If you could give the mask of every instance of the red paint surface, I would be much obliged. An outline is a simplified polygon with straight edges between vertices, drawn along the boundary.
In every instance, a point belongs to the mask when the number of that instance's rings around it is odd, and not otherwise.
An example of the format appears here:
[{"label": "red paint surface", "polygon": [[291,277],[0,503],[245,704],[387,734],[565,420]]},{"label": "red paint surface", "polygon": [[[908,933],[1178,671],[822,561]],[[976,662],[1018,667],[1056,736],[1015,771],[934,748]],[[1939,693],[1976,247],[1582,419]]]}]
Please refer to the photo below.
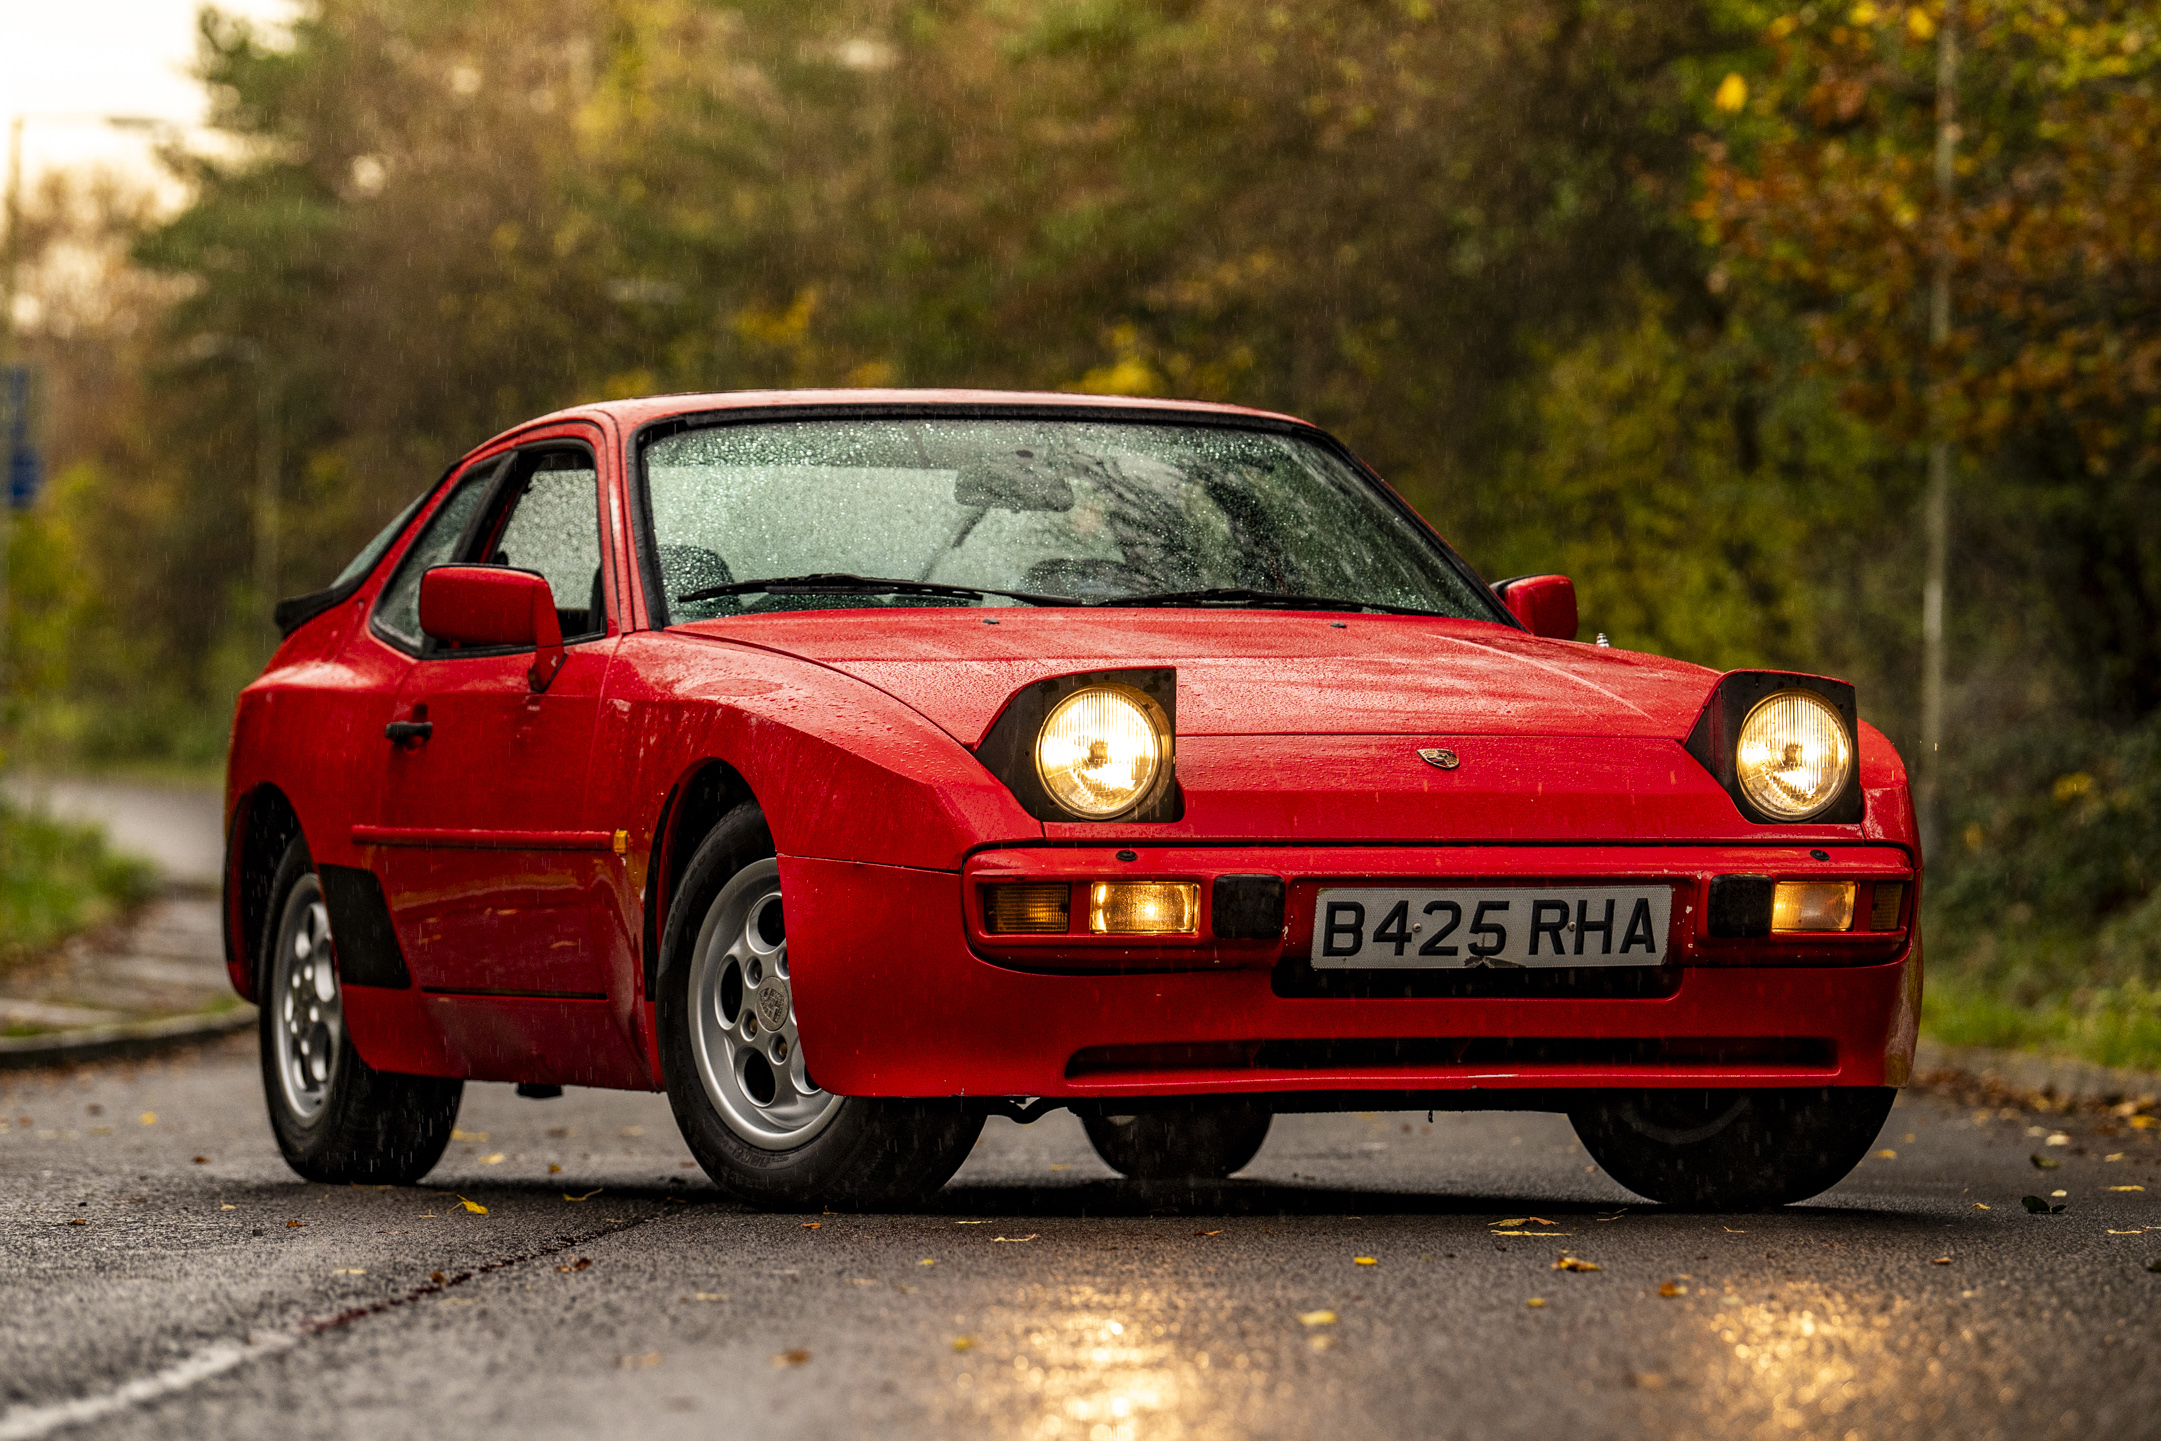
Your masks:
[{"label": "red paint surface", "polygon": [[[388,1070],[641,1088],[660,1083],[643,956],[668,798],[705,765],[725,764],[762,804],[781,853],[804,1051],[819,1081],[846,1094],[1060,1096],[1229,1091],[1901,1082],[1911,1061],[1920,948],[1905,934],[1735,943],[1701,935],[1702,887],[1721,872],[1917,880],[1911,806],[1899,757],[1872,727],[1859,736],[1866,817],[1860,825],[1754,826],[1681,746],[1718,677],[1682,662],[1537,637],[1501,623],[1295,612],[1005,609],[991,628],[969,609],[792,612],[652,631],[631,552],[625,442],[645,420],[727,407],[937,399],[1146,408],[1157,403],[955,393],[799,392],[622,402],[552,417],[488,443],[470,461],[530,440],[577,434],[599,457],[609,635],[573,646],[546,692],[529,688],[530,655],[410,657],[372,633],[366,619],[405,542],[354,596],[294,634],[240,701],[234,724],[227,810],[243,835],[276,794],[296,813],[315,861],[371,868],[383,882],[414,988],[347,988],[346,1011],[361,1055]],[[1674,885],[1679,988],[1658,999],[1291,999],[1273,993],[1270,968],[1308,942],[1315,889],[1360,880],[1634,879]],[[1037,822],[970,753],[1017,689],[1046,676],[1139,665],[1177,670],[1181,821],[1156,825]],[[1105,865],[1131,877],[1270,872],[1291,881],[1286,942],[1028,942],[982,936],[969,888],[990,877],[1085,879]],[[1232,1043],[1538,1037],[1589,1042],[1802,1040],[1821,1044],[1828,1065],[1669,1063],[1289,1067],[1225,1063]],[[382,728],[426,707],[427,742],[391,745]],[[1119,1067],[1073,1070],[1074,1056],[1109,1047]],[[1462,758],[1445,772],[1415,756],[1438,745]]]}]

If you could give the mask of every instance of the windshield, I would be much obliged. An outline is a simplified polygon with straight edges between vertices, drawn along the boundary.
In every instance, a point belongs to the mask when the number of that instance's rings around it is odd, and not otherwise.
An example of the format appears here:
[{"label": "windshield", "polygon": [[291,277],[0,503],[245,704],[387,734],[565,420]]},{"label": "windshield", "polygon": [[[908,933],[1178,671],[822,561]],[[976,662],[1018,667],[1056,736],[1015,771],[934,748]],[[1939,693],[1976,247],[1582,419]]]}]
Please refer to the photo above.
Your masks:
[{"label": "windshield", "polygon": [[[719,425],[670,435],[644,448],[644,467],[656,557],[672,622],[778,610],[889,605],[1013,605],[1033,595],[1113,605],[1197,591],[1232,591],[1259,605],[1268,597],[1316,597],[1489,621],[1499,615],[1465,571],[1358,472],[1330,450],[1294,435],[1191,424],[1143,424],[1056,418],[981,419],[922,417]],[[815,593],[765,593],[744,583],[833,573],[916,584],[913,593],[830,586]]]}]

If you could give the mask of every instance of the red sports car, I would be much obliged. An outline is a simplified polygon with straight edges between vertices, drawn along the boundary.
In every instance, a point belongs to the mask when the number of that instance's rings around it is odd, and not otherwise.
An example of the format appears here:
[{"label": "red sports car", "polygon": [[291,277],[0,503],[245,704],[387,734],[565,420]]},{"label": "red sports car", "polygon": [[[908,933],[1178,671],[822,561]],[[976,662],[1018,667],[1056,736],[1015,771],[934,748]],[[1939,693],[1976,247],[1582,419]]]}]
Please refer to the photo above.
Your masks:
[{"label": "red sports car", "polygon": [[281,605],[282,649],[239,701],[230,750],[225,918],[232,983],[261,1007],[262,1067],[274,1133],[291,1166],[312,1180],[414,1181],[442,1155],[466,1079],[666,1091],[692,1151],[719,1187],[758,1206],[909,1206],[951,1177],[986,1118],[1071,1107],[1110,1166],[1140,1179],[1228,1176],[1255,1156],[1275,1112],[1471,1107],[1562,1110],[1612,1177],[1656,1201],[1711,1208],[1787,1203],[1831,1186],[1867,1151],[1911,1065],[1920,987],[1917,844],[1903,765],[1840,681],[1784,672],[1725,673],[1578,641],[1573,587],[1559,575],[1488,584],[1341,443],[1297,419],[1224,406],[1005,393],[852,391],[679,396],[587,406],[521,425],[464,457],[320,592]]}]

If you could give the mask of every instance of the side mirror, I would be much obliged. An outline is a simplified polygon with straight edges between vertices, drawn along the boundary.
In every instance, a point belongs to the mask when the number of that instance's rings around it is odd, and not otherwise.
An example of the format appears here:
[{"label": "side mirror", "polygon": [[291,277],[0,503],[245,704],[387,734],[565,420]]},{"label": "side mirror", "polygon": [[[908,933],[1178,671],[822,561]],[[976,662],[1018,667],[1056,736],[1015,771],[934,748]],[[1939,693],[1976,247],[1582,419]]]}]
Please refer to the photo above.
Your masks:
[{"label": "side mirror", "polygon": [[1499,582],[1494,588],[1517,619],[1533,634],[1545,638],[1574,640],[1579,624],[1578,606],[1572,581],[1567,576],[1547,574],[1518,577]]},{"label": "side mirror", "polygon": [[488,565],[444,565],[431,568],[422,577],[419,602],[420,625],[428,637],[456,646],[534,648],[536,654],[527,676],[532,691],[544,691],[564,662],[563,638],[551,588],[546,578],[534,572]]}]

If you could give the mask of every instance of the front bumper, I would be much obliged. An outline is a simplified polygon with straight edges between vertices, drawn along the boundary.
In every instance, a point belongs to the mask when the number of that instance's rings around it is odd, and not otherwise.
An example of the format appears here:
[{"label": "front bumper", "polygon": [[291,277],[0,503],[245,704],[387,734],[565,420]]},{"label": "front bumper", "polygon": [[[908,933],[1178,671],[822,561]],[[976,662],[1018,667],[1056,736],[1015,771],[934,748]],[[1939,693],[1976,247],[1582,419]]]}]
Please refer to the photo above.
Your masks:
[{"label": "front bumper", "polygon": [[[1921,979],[1919,949],[1910,929],[1864,942],[1716,941],[1704,934],[1700,890],[1714,874],[1916,879],[1903,848],[1861,845],[1832,849],[1826,862],[1797,847],[1269,847],[1140,849],[1125,863],[1112,851],[1038,847],[979,852],[960,873],[782,856],[801,1041],[817,1082],[838,1094],[892,1096],[1037,1096],[1070,1099],[1245,1093],[1536,1091],[1625,1087],[1900,1086],[1909,1074]],[[1495,883],[1555,880],[1671,881],[1676,887],[1673,964],[1631,992],[1601,972],[1575,973],[1585,984],[1524,991],[1518,972],[1490,972],[1493,993],[1303,992],[1294,980],[1311,938],[1310,895],[1319,885],[1409,879]],[[1110,875],[1193,876],[1266,872],[1287,877],[1291,901],[1283,943],[1131,947],[1120,957],[1076,947],[992,958],[972,931],[966,890],[984,878],[1084,873],[1091,865]]]}]

